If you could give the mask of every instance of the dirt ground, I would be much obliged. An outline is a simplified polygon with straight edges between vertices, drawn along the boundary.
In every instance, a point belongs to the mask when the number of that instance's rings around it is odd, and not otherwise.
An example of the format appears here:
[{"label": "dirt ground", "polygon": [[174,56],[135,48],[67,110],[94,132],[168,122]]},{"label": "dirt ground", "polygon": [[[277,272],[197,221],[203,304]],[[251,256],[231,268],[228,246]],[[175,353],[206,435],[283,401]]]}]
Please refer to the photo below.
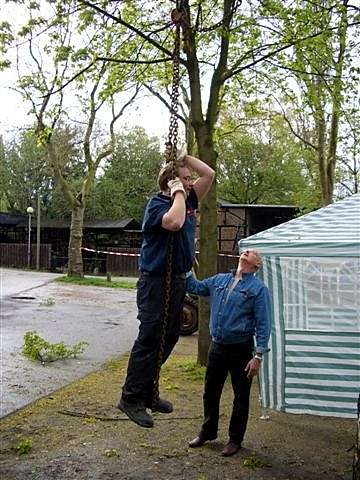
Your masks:
[{"label": "dirt ground", "polygon": [[[153,480],[157,479],[224,480],[240,479],[247,480],[351,480],[352,451],[348,451],[355,442],[356,420],[349,420],[270,412],[270,420],[260,420],[261,411],[258,399],[257,384],[253,385],[251,415],[243,447],[234,457],[226,458],[219,455],[227,438],[227,428],[232,398],[230,384],[226,384],[221,407],[221,427],[218,439],[199,449],[189,449],[186,443],[197,434],[202,418],[202,391],[204,370],[195,365],[197,337],[182,337],[170,360],[163,368],[161,379],[162,396],[174,402],[175,409],[171,415],[154,414],[155,424],[154,429],[144,429],[131,422],[115,407],[126,370],[127,356],[109,362],[96,372],[2,419],[0,426],[2,460],[0,468],[0,479],[5,480],[111,480]],[[27,439],[32,440],[30,453],[20,455],[17,447],[24,445]]]}]

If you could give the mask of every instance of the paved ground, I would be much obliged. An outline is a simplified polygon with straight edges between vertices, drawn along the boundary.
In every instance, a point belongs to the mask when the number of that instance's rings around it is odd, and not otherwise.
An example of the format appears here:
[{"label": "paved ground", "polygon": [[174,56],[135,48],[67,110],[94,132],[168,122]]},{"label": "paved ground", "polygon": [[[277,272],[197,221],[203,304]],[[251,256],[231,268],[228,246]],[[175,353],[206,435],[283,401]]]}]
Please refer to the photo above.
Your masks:
[{"label": "paved ground", "polygon": [[0,270],[0,298],[21,294],[23,292],[35,287],[43,285],[49,282],[60,275],[58,274],[43,272],[25,271],[5,268],[1,267]]},{"label": "paved ground", "polygon": [[[138,323],[136,317],[135,290],[128,290],[48,283],[58,275],[44,273],[24,272],[7,269],[2,269],[1,328],[0,344],[1,350],[1,417],[38,399],[100,367],[104,362],[129,350],[137,333]],[[68,346],[83,340],[90,344],[79,358],[42,365],[36,362],[32,362],[21,354],[24,333],[35,329],[40,336],[51,342],[64,341]],[[53,305],[45,306],[49,298],[53,299]]]}]

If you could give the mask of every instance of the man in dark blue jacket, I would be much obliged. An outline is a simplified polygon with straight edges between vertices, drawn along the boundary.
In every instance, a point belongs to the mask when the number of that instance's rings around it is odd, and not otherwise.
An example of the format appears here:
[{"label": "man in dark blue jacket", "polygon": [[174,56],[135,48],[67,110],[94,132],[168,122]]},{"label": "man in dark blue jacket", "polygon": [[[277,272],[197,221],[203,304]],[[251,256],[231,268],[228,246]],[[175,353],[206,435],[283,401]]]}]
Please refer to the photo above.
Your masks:
[{"label": "man in dark blue jacket", "polygon": [[[203,400],[204,408],[204,421],[198,436],[189,443],[190,447],[200,447],[207,441],[217,438],[220,400],[224,384],[228,374],[230,372],[234,396],[233,408],[229,428],[229,440],[221,453],[226,457],[234,454],[240,449],[246,429],[248,419],[250,391],[253,376],[258,373],[264,352],[267,352],[271,325],[271,310],[269,293],[267,287],[253,275],[260,268],[262,263],[260,253],[253,250],[247,250],[241,254],[236,272],[225,274],[218,274],[201,281],[196,280],[192,275],[187,278],[187,290],[192,293],[210,298],[211,311],[210,322],[210,332],[212,339],[209,351]],[[254,335],[256,340],[256,346],[254,347]]]},{"label": "man in dark blue jacket", "polygon": [[[161,192],[150,199],[146,207],[143,222],[143,242],[140,255],[139,267],[141,272],[137,287],[138,318],[140,322],[138,336],[133,346],[129,360],[126,379],[122,389],[122,394],[118,406],[131,420],[143,427],[153,427],[153,419],[146,409],[150,408],[155,412],[170,413],[173,408],[170,402],[160,398],[153,402],[153,387],[158,361],[161,325],[165,292],[165,279],[168,245],[171,235],[173,235],[173,249],[170,305],[163,352],[160,361],[164,364],[179,338],[180,321],[186,289],[186,272],[192,268],[195,254],[195,236],[196,220],[195,211],[198,206],[198,202],[208,191],[214,178],[214,171],[198,158],[185,154],[177,168],[177,177],[172,180],[172,164],[167,164],[160,172],[158,180]],[[192,171],[199,177],[193,182]]]}]

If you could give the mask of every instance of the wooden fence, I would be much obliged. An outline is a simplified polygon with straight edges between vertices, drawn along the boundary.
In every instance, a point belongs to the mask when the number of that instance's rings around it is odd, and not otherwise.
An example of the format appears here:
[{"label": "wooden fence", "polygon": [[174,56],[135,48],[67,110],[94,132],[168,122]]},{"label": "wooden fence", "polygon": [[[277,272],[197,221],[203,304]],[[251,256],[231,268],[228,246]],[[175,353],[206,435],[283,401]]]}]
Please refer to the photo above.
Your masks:
[{"label": "wooden fence", "polygon": [[106,254],[106,271],[111,273],[112,275],[129,276],[136,277],[139,275],[138,266],[140,248],[112,248],[112,247],[107,250],[115,253],[119,253],[123,255],[116,255]]},{"label": "wooden fence", "polygon": [[[0,243],[0,266],[14,268],[27,268],[28,264],[28,244],[10,244]],[[40,244],[40,250],[39,267],[43,270],[51,270],[51,244]],[[36,244],[30,246],[30,268],[36,268]]]}]

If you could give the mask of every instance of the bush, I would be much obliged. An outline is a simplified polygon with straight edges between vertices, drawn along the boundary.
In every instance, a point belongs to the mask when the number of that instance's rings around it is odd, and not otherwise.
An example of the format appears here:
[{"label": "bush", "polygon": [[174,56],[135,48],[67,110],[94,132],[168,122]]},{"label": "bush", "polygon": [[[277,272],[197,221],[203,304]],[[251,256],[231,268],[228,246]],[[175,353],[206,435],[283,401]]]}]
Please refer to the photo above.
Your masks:
[{"label": "bush", "polygon": [[43,363],[48,362],[52,362],[61,359],[74,358],[83,353],[88,343],[84,341],[81,341],[71,347],[68,347],[62,342],[51,344],[38,335],[36,331],[30,331],[25,333],[24,338],[24,344],[22,348],[22,353],[27,357],[35,361],[37,360]]}]

